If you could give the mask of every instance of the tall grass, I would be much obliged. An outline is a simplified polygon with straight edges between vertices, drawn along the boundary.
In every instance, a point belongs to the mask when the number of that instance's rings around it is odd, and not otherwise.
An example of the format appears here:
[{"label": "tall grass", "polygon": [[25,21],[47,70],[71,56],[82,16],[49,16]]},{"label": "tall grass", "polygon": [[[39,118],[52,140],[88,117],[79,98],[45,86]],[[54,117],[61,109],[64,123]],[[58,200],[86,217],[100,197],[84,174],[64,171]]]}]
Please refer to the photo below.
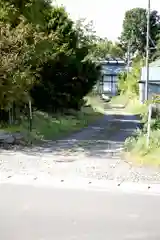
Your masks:
[{"label": "tall grass", "polygon": [[145,164],[154,165],[160,165],[160,121],[159,117],[156,118],[151,120],[151,129],[149,143],[149,147],[147,144],[147,114],[146,107],[145,105],[142,113],[141,113],[143,125],[143,128],[138,130],[135,135],[127,139],[125,143],[125,148],[127,153],[130,153],[130,155],[137,162]]},{"label": "tall grass", "polygon": [[20,124],[11,126],[6,126],[8,127],[2,129],[6,131],[12,133],[17,132],[21,132],[25,138],[26,142],[38,143],[45,140],[53,140],[57,139],[62,138],[68,135],[85,127],[99,119],[103,116],[102,110],[102,108],[100,112],[100,104],[99,102],[97,103],[96,99],[92,97],[88,106],[83,106],[80,111],[75,111],[71,110],[64,114],[50,114],[43,112],[37,111],[33,112],[32,130],[30,133],[29,128],[29,124],[28,119],[23,117]]}]

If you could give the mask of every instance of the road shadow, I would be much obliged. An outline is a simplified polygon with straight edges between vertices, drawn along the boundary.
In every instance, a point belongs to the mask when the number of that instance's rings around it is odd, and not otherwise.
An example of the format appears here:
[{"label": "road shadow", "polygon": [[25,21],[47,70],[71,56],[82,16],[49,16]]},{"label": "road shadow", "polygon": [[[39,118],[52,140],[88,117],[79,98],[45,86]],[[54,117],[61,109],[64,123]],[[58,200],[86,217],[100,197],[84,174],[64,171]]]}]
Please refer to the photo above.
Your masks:
[{"label": "road shadow", "polygon": [[72,156],[73,158],[75,154],[82,153],[89,158],[97,158],[104,159],[108,156],[116,157],[119,153],[123,147],[126,139],[134,134],[136,129],[140,126],[139,116],[137,115],[110,114],[105,116],[95,123],[84,129],[64,139],[56,141],[49,141],[42,146],[23,147],[19,146],[16,146],[10,151],[15,152],[20,151],[27,155],[32,156],[37,156],[41,155],[45,156],[54,156],[54,160],[57,155],[57,162],[58,160],[58,156],[62,156],[67,157]]}]

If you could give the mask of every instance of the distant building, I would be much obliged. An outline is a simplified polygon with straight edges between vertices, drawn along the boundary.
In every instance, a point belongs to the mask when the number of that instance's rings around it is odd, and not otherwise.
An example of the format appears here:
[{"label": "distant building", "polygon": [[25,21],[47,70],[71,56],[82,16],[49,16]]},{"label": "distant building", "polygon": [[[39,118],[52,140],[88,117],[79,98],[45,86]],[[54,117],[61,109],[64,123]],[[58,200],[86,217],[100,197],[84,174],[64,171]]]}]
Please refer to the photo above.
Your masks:
[{"label": "distant building", "polygon": [[126,71],[126,64],[125,60],[118,58],[107,58],[107,59],[100,61],[102,74],[102,78],[99,83],[99,92],[102,94],[110,95],[113,96],[117,94],[117,90],[118,76],[120,72]]},{"label": "distant building", "polygon": [[[155,61],[151,63],[150,62],[149,69],[149,84],[148,82],[149,99],[151,99],[154,94],[160,94],[160,59],[159,59]],[[139,82],[139,92],[140,102],[143,103],[144,103],[145,99],[145,86],[147,75],[147,71],[146,67],[142,67],[141,72],[141,78]]]}]

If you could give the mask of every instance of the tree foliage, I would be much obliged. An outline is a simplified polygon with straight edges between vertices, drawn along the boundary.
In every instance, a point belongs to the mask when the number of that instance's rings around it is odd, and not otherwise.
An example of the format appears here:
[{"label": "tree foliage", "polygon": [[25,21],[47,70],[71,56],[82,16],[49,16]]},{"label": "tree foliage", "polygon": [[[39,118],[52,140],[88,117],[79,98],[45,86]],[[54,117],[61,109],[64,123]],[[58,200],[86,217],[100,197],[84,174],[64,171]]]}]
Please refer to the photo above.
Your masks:
[{"label": "tree foliage", "polygon": [[[128,44],[130,43],[131,47],[131,51],[133,55],[138,54],[142,56],[145,56],[146,48],[146,42],[147,22],[147,10],[142,8],[135,8],[126,12],[125,17],[123,23],[123,29],[120,38],[121,45],[125,52],[126,51],[127,51]],[[151,46],[150,54],[153,55],[156,50],[153,45],[153,42],[155,46],[157,43],[158,37],[160,30],[160,17],[157,11],[152,11],[150,14],[150,48]]]},{"label": "tree foliage", "polygon": [[6,23],[0,22],[0,30],[1,28],[0,37],[0,60],[1,58],[0,67],[0,105],[1,109],[5,109],[10,107],[10,106],[14,101],[18,102],[22,102],[27,99],[29,90],[32,85],[34,78],[32,75],[30,66],[26,64],[26,60],[32,52],[32,55],[35,51],[35,46],[34,48],[33,43],[30,47],[27,42],[27,39],[32,36],[33,37],[32,33],[32,29],[30,25],[26,25],[22,22],[13,30],[10,25]]},{"label": "tree foliage", "polygon": [[156,50],[153,55],[151,60],[153,61],[157,59],[160,59],[160,33],[157,38],[158,38],[156,48]]},{"label": "tree foliage", "polygon": [[27,102],[31,96],[33,100],[34,106],[40,109],[47,110],[60,110],[66,108],[79,108],[82,102],[83,97],[90,91],[95,84],[98,78],[100,73],[99,69],[89,56],[89,53],[92,47],[93,36],[89,36],[87,28],[83,29],[82,24],[74,24],[63,7],[55,7],[51,5],[50,1],[44,0],[10,0],[8,1],[2,0],[0,4],[0,57],[2,60],[0,64],[0,109],[9,109],[14,102],[17,105]]},{"label": "tree foliage", "polygon": [[109,57],[114,58],[123,58],[124,56],[124,52],[118,42],[114,43],[105,38],[105,39],[98,38],[94,44],[91,55],[92,55],[93,58],[98,59],[104,59]]},{"label": "tree foliage", "polygon": [[143,66],[144,62],[139,58],[138,58],[134,60],[132,64],[132,69],[128,74],[125,72],[124,72],[119,75],[118,88],[121,94],[125,94],[131,97],[136,96],[138,96],[139,92],[139,84],[141,68]]},{"label": "tree foliage", "polygon": [[[146,51],[147,17],[147,10],[142,8],[135,8],[126,12],[125,17],[123,23],[123,27],[121,35],[119,39],[120,40],[120,44],[125,53],[128,51],[128,46],[130,46],[130,51],[132,58],[132,70],[128,74],[124,73],[120,74],[118,83],[119,91],[123,94],[127,94],[131,96],[140,94],[138,89],[139,87],[140,73],[141,67],[145,65],[144,60],[145,55]],[[160,57],[160,16],[156,10],[150,12],[150,37],[149,41],[150,47],[150,53],[149,60],[152,61]]]}]

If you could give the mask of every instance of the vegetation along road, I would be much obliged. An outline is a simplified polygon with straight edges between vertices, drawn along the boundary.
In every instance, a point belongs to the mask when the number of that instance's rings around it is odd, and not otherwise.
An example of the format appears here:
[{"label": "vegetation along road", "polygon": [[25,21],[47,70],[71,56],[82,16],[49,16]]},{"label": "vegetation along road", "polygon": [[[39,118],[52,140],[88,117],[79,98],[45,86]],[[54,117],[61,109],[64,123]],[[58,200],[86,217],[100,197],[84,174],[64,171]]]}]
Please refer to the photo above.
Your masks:
[{"label": "vegetation along road", "polygon": [[67,181],[70,179],[76,181],[77,179],[90,181],[91,182],[95,180],[104,180],[109,182],[113,182],[119,185],[128,182],[144,183],[151,184],[160,182],[160,174],[158,168],[150,168],[143,166],[135,166],[123,159],[122,153],[125,139],[133,133],[137,126],[138,122],[134,115],[124,115],[120,110],[117,115],[111,111],[110,114],[106,115],[95,124],[73,135],[65,140],[53,141],[48,142],[42,147],[25,148],[21,149],[1,150],[0,171],[2,181],[17,182],[15,181],[21,182],[22,181],[35,183],[48,181],[51,183],[57,180],[63,182]]},{"label": "vegetation along road", "polygon": [[[160,180],[159,167],[151,167],[136,165],[136,161],[128,162],[122,153],[125,139],[133,133],[138,124],[134,116],[123,114],[120,110],[118,116],[111,112],[104,116],[90,104],[87,111],[84,99],[93,93],[94,88],[102,78],[100,60],[105,60],[109,58],[124,59],[128,50],[128,42],[132,42],[131,55],[135,56],[132,61],[132,69],[128,74],[123,73],[117,77],[118,91],[127,100],[139,99],[139,83],[141,68],[144,64],[146,44],[146,36],[141,33],[146,31],[146,9],[140,8],[135,8],[126,12],[120,38],[116,43],[96,35],[92,23],[87,24],[81,19],[75,22],[71,18],[64,7],[55,5],[47,0],[31,1],[1,0],[0,7],[0,27],[1,31],[0,46],[0,59],[2,59],[0,66],[0,127],[8,143],[15,144],[15,136],[6,136],[3,131],[7,131],[24,135],[30,140],[45,141],[44,147],[21,147],[8,150],[0,149],[0,181],[16,181],[21,182],[22,180],[37,182],[48,178],[50,182],[58,179],[64,183],[68,179],[85,179],[89,182],[96,180],[115,181],[118,185],[125,182],[137,182],[156,183]],[[155,162],[159,166],[160,141],[160,122],[158,113],[151,129],[151,140],[147,150],[143,142],[146,136],[146,128],[130,143],[131,154],[147,156],[145,161],[150,163]],[[160,55],[160,42],[159,37],[160,17],[157,11],[151,11],[150,37],[157,46],[150,53],[150,61],[158,59]],[[28,118],[32,111],[32,132],[28,132]],[[142,114],[146,125],[147,110]],[[54,140],[71,135],[64,140]],[[80,129],[84,129],[77,133],[72,133]],[[150,157],[157,160],[151,162]],[[98,120],[95,125],[89,125]],[[147,108],[147,102],[143,106]]]}]

